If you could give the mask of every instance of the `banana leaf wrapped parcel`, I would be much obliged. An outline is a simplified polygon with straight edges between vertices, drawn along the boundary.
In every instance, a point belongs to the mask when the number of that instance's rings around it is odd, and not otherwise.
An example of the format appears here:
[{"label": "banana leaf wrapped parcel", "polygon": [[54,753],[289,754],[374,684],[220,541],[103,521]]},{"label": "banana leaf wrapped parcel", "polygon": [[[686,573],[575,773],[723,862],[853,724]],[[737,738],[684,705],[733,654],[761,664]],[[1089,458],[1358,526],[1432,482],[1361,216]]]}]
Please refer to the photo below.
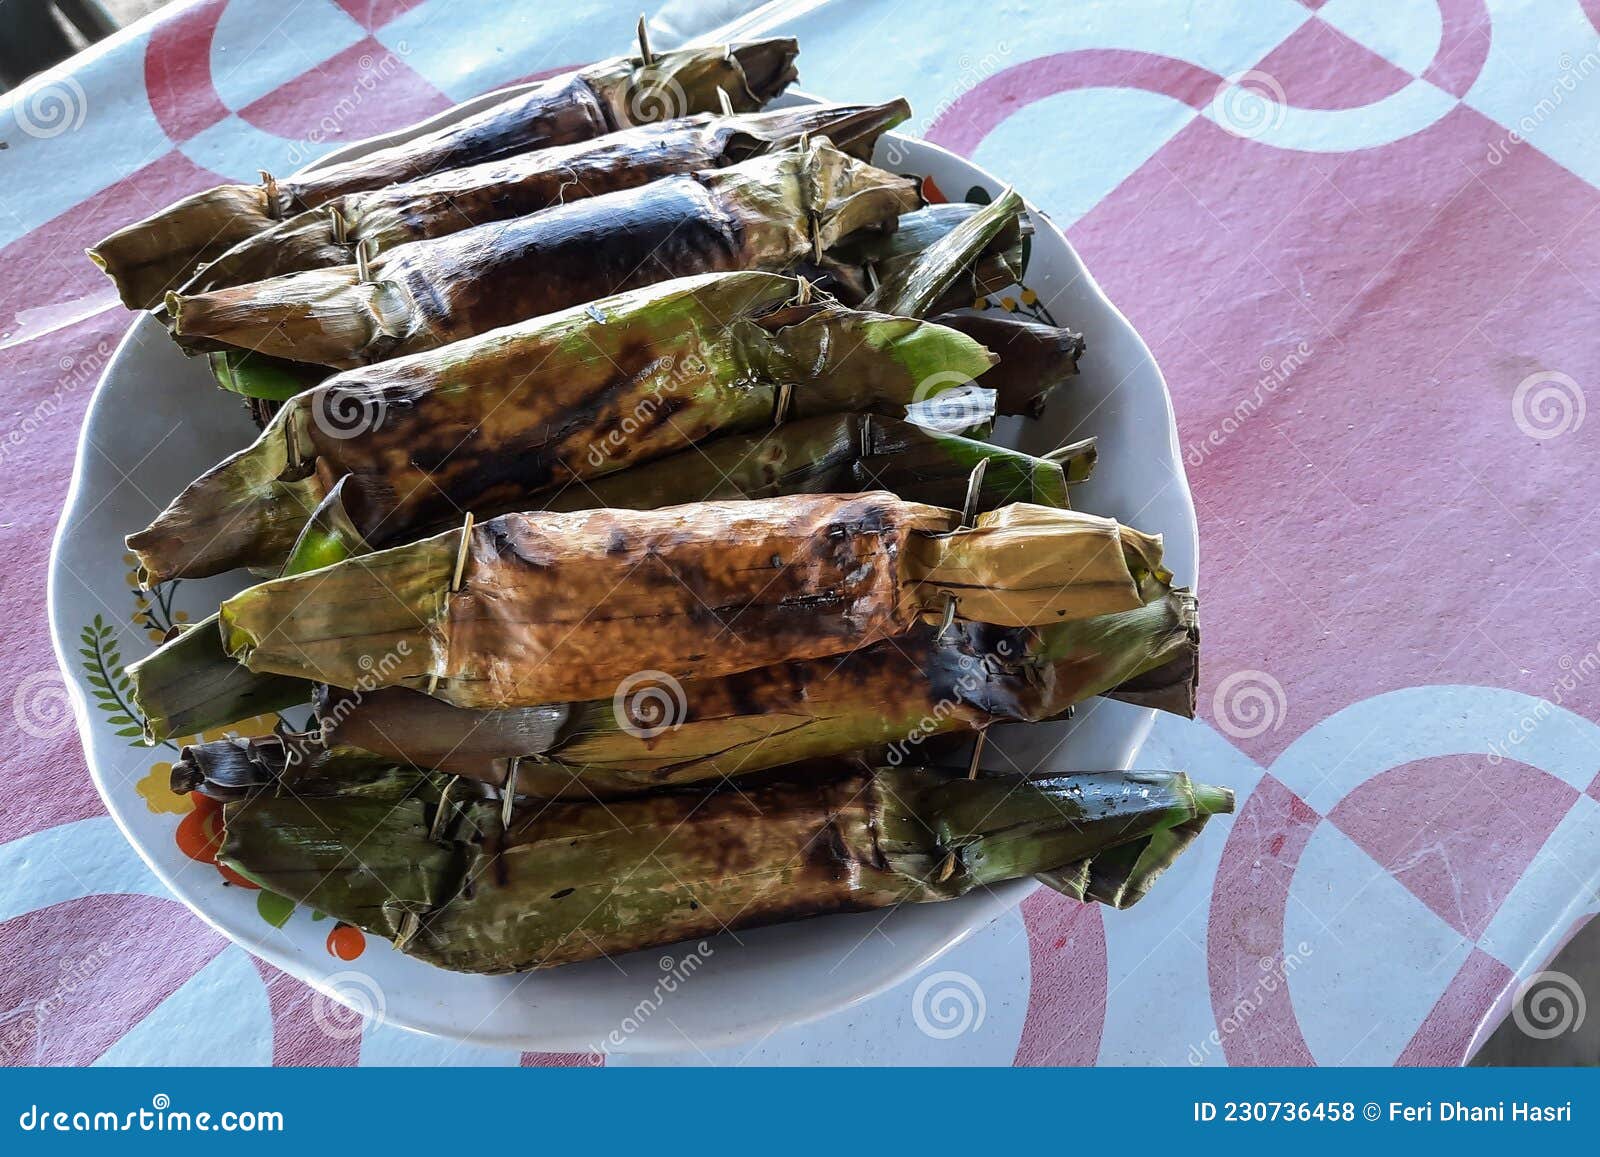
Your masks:
[{"label": "banana leaf wrapped parcel", "polygon": [[[537,505],[542,509],[565,511],[601,508],[653,509],[695,501],[885,490],[916,502],[954,507],[963,505],[972,469],[980,461],[987,465],[977,495],[976,513],[1017,502],[1067,507],[1068,487],[1088,478],[1097,457],[1093,438],[1040,457],[870,414],[837,414],[794,422],[754,435],[725,437],[626,471],[568,485]],[[270,710],[280,710],[310,700],[312,686],[306,681],[248,671],[224,652],[214,615],[128,667],[132,699],[153,741],[213,729]],[[309,555],[318,567],[370,550],[343,505],[344,478],[317,508],[282,571],[288,575],[311,569],[303,543],[314,540],[318,548]]]},{"label": "banana leaf wrapped parcel", "polygon": [[825,659],[794,661],[714,679],[677,681],[659,673],[631,679],[603,700],[470,710],[404,687],[317,688],[315,729],[303,734],[244,740],[226,739],[186,748],[173,773],[173,790],[224,794],[232,787],[282,784],[297,793],[306,774],[333,777],[374,760],[435,768],[536,798],[608,799],[739,776],[809,760],[883,747],[892,763],[915,763],[926,742],[1006,723],[1053,721],[1090,696],[1101,695],[1192,717],[1198,669],[1198,627],[1193,593],[1177,589],[1135,610],[1027,630],[958,622],[948,631],[922,623],[903,636]]},{"label": "banana leaf wrapped parcel", "polygon": [[[253,672],[237,663],[223,648],[219,614],[213,614],[163,642],[155,651],[127,666],[130,700],[141,720],[148,743],[213,729],[264,713],[281,711],[309,701],[314,689],[307,681],[285,676]],[[371,550],[350,520],[344,506],[342,479],[321,502],[299,535],[281,571],[284,576],[305,573]]]},{"label": "banana leaf wrapped parcel", "polygon": [[1097,458],[1096,441],[1090,438],[1037,457],[971,438],[941,432],[906,420],[865,413],[820,415],[754,434],[726,436],[698,444],[693,449],[593,479],[577,480],[532,505],[541,510],[568,511],[602,508],[653,509],[699,501],[766,498],[794,494],[848,493],[883,490],[915,502],[961,508],[974,466],[987,463],[977,495],[977,513],[1014,503],[1068,507],[1068,488],[1089,478]]},{"label": "banana leaf wrapped parcel", "polygon": [[[1037,417],[1051,391],[1077,373],[1077,363],[1084,350],[1083,336],[1063,327],[1046,325],[1009,315],[952,311],[974,304],[974,296],[998,292],[1018,282],[1021,268],[1021,246],[1009,238],[1023,217],[1019,210],[997,228],[992,220],[983,231],[989,240],[972,257],[939,243],[978,217],[993,213],[993,205],[940,204],[902,215],[893,234],[868,233],[891,247],[904,237],[907,243],[886,260],[882,250],[861,241],[859,234],[836,247],[825,271],[802,261],[795,272],[823,278],[819,285],[845,305],[860,309],[871,292],[864,278],[906,276],[911,266],[938,268],[946,286],[927,314],[883,309],[933,321],[973,336],[1002,358],[985,383],[1010,397],[1026,389],[1032,401],[1026,412]],[[247,397],[281,402],[331,376],[329,368],[226,346],[208,354],[219,385]],[[322,247],[319,233],[331,228],[324,217],[321,224],[308,229],[309,242]],[[352,255],[341,252],[335,264],[348,264]]]},{"label": "banana leaf wrapped parcel", "polygon": [[1134,903],[1212,815],[1232,812],[1233,794],[1174,772],[1093,772],[975,778],[927,769],[840,765],[831,772],[704,792],[661,793],[618,802],[529,803],[504,815],[499,801],[445,792],[441,778],[396,770],[378,773],[363,789],[257,795],[226,804],[219,861],[266,888],[395,942],[400,950],[448,970],[487,973],[533,970],[805,917],[953,899],[974,888],[1035,875],[1079,898]]},{"label": "banana leaf wrapped parcel", "polygon": [[[929,205],[901,216],[895,232],[865,234],[840,242],[816,269],[822,287],[848,304],[861,306],[880,284],[901,274],[908,265],[922,260],[926,252],[949,234],[988,208],[977,202],[949,202]],[[1009,224],[995,233],[960,276],[951,280],[931,309],[939,314],[968,307],[979,298],[1016,284],[1024,274],[1023,241],[1032,231],[1024,213],[1016,213]]]},{"label": "banana leaf wrapped parcel", "polygon": [[118,230],[89,250],[89,256],[112,278],[125,305],[137,309],[155,308],[200,265],[286,218],[350,193],[373,189],[534,149],[594,138],[631,126],[717,110],[725,92],[735,112],[758,110],[796,78],[793,62],[799,48],[792,39],[773,39],[723,46],[707,46],[636,57],[616,57],[506,92],[504,99],[472,115],[353,159],[276,179],[264,172],[260,185],[223,185],[192,195],[143,220]]},{"label": "banana leaf wrapped parcel", "polygon": [[[717,434],[752,431],[775,421],[850,411],[900,414],[907,405],[984,374],[994,360],[977,342],[943,326],[847,309],[820,298],[799,304],[804,286],[795,279],[763,272],[691,277],[606,299],[428,352],[343,373],[287,402],[257,441],[192,482],[147,528],[127,540],[151,581],[211,575],[239,566],[278,568],[313,508],[347,473],[346,505],[365,539],[379,546],[459,524],[464,509],[485,517],[538,505],[531,496],[576,478],[596,477],[678,451]],[[1017,397],[998,396],[1000,413],[1024,412],[1035,404],[1033,386]]]},{"label": "banana leaf wrapped parcel", "polygon": [[413,181],[347,194],[290,218],[234,246],[180,288],[184,294],[193,294],[316,268],[355,264],[359,245],[369,260],[405,243],[445,236],[468,228],[519,217],[559,205],[637,187],[665,177],[728,166],[795,145],[806,136],[826,137],[836,148],[860,160],[868,160],[880,135],[909,116],[907,103],[901,100],[875,105],[806,105],[768,112],[730,116],[700,115],[648,124],[580,142],[522,153],[467,167],[436,172]]},{"label": "banana leaf wrapped parcel", "polygon": [[343,367],[419,352],[620,292],[695,274],[753,269],[777,272],[859,230],[893,230],[900,215],[919,204],[915,182],[874,168],[820,140],[727,167],[699,171],[394,248],[373,259],[195,294],[171,293],[166,299],[173,332],[180,342],[231,345],[278,357]]},{"label": "banana leaf wrapped parcel", "polygon": [[960,512],[912,503],[878,492],[685,505],[656,511],[608,510],[508,515],[320,569],[259,584],[224,601],[220,613],[224,647],[247,667],[351,688],[365,677],[375,686],[419,686],[458,706],[476,707],[529,705],[605,696],[639,670],[666,672],[679,679],[708,678],[790,660],[835,655],[910,631],[926,615],[937,621],[951,604],[963,620],[1028,628],[1138,608],[1167,588],[1160,539],[1092,515],[1019,503],[986,513],[964,529]]}]

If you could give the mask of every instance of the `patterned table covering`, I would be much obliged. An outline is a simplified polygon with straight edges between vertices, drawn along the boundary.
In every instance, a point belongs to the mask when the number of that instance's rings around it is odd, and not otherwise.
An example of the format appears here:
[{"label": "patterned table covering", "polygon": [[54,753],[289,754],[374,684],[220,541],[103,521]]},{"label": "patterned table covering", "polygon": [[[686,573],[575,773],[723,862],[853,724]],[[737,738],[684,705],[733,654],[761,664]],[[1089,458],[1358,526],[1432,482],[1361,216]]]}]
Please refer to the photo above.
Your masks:
[{"label": "patterned table covering", "polygon": [[[1153,349],[1170,383],[1200,518],[1206,649],[1201,721],[1160,720],[1142,762],[1187,767],[1239,790],[1238,816],[1217,824],[1138,910],[1113,917],[1043,890],[896,990],[829,1019],[710,1056],[695,1050],[654,1063],[1458,1063],[1529,980],[1550,986],[1563,1015],[1528,1031],[1564,1031],[1582,1002],[1558,976],[1535,975],[1600,903],[1600,546],[1599,420],[1586,420],[1586,389],[1600,378],[1600,0],[1123,0],[1107,3],[858,0],[794,4],[769,27],[801,37],[803,86],[841,101],[909,96],[917,116],[908,128],[1014,181],[1060,225]],[[113,228],[200,187],[297,167],[334,145],[424,117],[481,91],[623,50],[637,8],[601,0],[509,5],[488,0],[203,0],[173,6],[0,102],[0,331],[4,681],[13,701],[0,715],[0,1056],[9,1064],[593,1063],[598,1058],[498,1052],[419,1037],[379,1023],[334,1028],[311,990],[232,946],[166,894],[115,828],[90,785],[44,625],[46,561],[87,399],[128,319],[81,249]],[[153,789],[149,803],[191,823],[185,803]],[[363,947],[331,933],[328,951],[348,957]]]}]

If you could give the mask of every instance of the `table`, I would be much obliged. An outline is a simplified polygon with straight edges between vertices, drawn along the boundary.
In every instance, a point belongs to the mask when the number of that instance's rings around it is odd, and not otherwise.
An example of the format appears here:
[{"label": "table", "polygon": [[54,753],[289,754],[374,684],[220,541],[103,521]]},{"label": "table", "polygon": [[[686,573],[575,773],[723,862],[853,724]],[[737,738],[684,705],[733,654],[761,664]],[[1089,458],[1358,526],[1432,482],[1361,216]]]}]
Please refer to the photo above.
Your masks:
[{"label": "table", "polygon": [[[1109,915],[1043,891],[896,990],[821,1023],[780,1032],[750,1048],[655,1059],[671,1063],[1457,1063],[1529,980],[1561,990],[1562,978],[1537,974],[1600,902],[1600,657],[1597,420],[1586,416],[1586,392],[1600,377],[1600,78],[1600,1],[1398,0],[989,4],[860,0],[784,5],[762,25],[801,36],[804,87],[842,101],[910,97],[919,133],[1012,180],[1063,228],[1151,346],[1170,381],[1201,523],[1206,657],[1200,721],[1161,720],[1143,758],[1236,787],[1241,804],[1136,911]],[[0,1055],[9,1063],[594,1063],[594,1057],[500,1053],[426,1039],[373,1023],[363,1035],[322,1032],[310,990],[247,957],[166,896],[111,823],[89,785],[44,626],[45,560],[97,366],[129,322],[80,250],[112,228],[207,184],[292,168],[336,144],[423,117],[477,92],[624,50],[636,8],[597,0],[511,6],[480,0],[198,0],[145,20],[0,103],[0,378],[4,378],[3,669],[14,703],[0,715],[8,803],[0,816]]]}]

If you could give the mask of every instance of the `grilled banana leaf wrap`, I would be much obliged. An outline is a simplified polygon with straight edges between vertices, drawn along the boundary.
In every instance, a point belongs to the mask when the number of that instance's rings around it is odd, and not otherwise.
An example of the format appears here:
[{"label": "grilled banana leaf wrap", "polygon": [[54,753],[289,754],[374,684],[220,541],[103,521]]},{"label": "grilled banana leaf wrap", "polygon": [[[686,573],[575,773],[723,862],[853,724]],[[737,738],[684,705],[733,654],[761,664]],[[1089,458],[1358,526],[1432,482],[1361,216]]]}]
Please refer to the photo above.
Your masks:
[{"label": "grilled banana leaf wrap", "polygon": [[370,774],[361,786],[342,775],[329,795],[307,780],[295,794],[261,793],[226,805],[219,861],[262,886],[389,940],[410,955],[455,972],[502,973],[544,968],[801,918],[952,899],[975,888],[1036,875],[1074,896],[1124,906],[1136,901],[1211,815],[1233,811],[1231,792],[1193,782],[1183,772],[1095,772],[975,778],[927,768],[838,766],[831,770],[702,792],[667,792],[623,801],[522,804],[503,823],[501,802],[445,789],[445,777],[391,769]]},{"label": "grilled banana leaf wrap", "polygon": [[381,759],[443,770],[524,795],[543,798],[607,799],[749,774],[792,763],[867,749],[885,749],[892,763],[916,763],[928,741],[1006,724],[1061,719],[1076,703],[1098,694],[1192,717],[1198,669],[1198,630],[1194,595],[1180,588],[1131,611],[1028,630],[957,622],[948,632],[922,623],[903,636],[836,657],[785,663],[715,679],[676,681],[660,675],[630,682],[605,699],[517,708],[469,710],[403,687],[318,688],[314,731],[258,739],[220,740],[187,748],[173,773],[173,789],[229,798],[239,788],[289,781],[359,749]]},{"label": "grilled banana leaf wrap", "polygon": [[719,110],[722,89],[736,112],[757,111],[795,79],[796,42],[787,38],[724,46],[711,46],[660,53],[647,62],[637,57],[616,57],[526,86],[507,90],[504,99],[477,113],[354,159],[276,179],[264,173],[260,185],[221,185],[187,197],[145,219],[118,230],[88,251],[90,258],[111,277],[128,308],[157,308],[167,293],[186,282],[199,266],[287,218],[345,196],[542,148],[595,138],[633,126]]},{"label": "grilled banana leaf wrap", "polygon": [[571,511],[602,508],[653,509],[704,500],[754,499],[805,493],[844,493],[885,490],[912,501],[957,508],[964,504],[973,467],[986,462],[975,507],[980,512],[1015,502],[1067,507],[1069,486],[1088,480],[1097,459],[1096,440],[1086,439],[1039,458],[979,440],[940,432],[905,420],[870,414],[822,415],[758,433],[713,439],[689,450],[617,473],[569,484],[537,504],[543,510]]},{"label": "grilled banana leaf wrap", "polygon": [[861,230],[887,231],[920,202],[915,182],[872,167],[821,139],[725,168],[703,170],[394,248],[365,265],[353,264],[298,273],[194,295],[170,293],[166,304],[176,338],[199,349],[228,345],[279,357],[345,368],[434,348],[619,292],[694,274],[752,269],[776,272]]},{"label": "grilled banana leaf wrap", "polygon": [[[314,688],[306,681],[281,675],[253,672],[237,663],[224,648],[217,613],[167,638],[157,650],[127,666],[131,701],[142,721],[147,743],[207,731],[260,714],[280,711],[308,702]],[[283,575],[303,574],[371,550],[350,520],[343,504],[343,479],[318,506],[299,535],[282,570]]]},{"label": "grilled banana leaf wrap", "polygon": [[[889,234],[866,234],[840,242],[813,270],[823,288],[848,304],[862,305],[878,285],[895,277],[909,265],[923,260],[930,248],[989,207],[972,201],[932,204],[901,216],[897,229]],[[934,304],[931,312],[942,313],[972,306],[979,299],[1001,291],[1019,282],[1024,273],[1023,240],[1033,230],[1025,215],[1018,212],[1006,227],[998,231],[970,265],[952,280]]]},{"label": "grilled banana leaf wrap", "polygon": [[804,136],[825,137],[838,149],[866,161],[882,133],[910,116],[904,99],[877,105],[823,104],[735,116],[698,115],[646,125],[571,144],[527,152],[378,189],[350,193],[299,214],[241,242],[201,270],[180,292],[194,294],[306,270],[355,264],[358,245],[370,260],[397,247],[643,185],[665,177],[732,165],[797,144]]},{"label": "grilled banana leaf wrap", "polygon": [[939,620],[950,604],[965,621],[1028,628],[1136,609],[1167,588],[1159,538],[1086,513],[1022,504],[1001,507],[962,529],[960,513],[875,492],[857,495],[801,495],[750,501],[699,503],[659,510],[515,514],[253,587],[226,600],[220,608],[223,645],[249,668],[341,686],[413,686],[465,707],[523,706],[607,696],[638,672],[664,672],[676,679],[710,678],[795,659],[836,655],[906,633],[926,617]]},{"label": "grilled banana leaf wrap", "polygon": [[[1019,226],[1026,220],[1020,212],[990,234],[990,239],[964,267],[949,269],[947,287],[932,308],[932,320],[975,336],[1003,359],[989,374],[990,384],[1003,384],[1008,395],[1031,387],[1035,415],[1052,389],[1074,375],[1085,345],[1082,336],[1069,330],[996,313],[973,314],[951,312],[1017,283],[1022,267]],[[911,263],[931,264],[937,243],[978,215],[992,212],[989,206],[962,203],[937,205],[901,215],[896,231],[887,235],[869,230],[870,244],[858,236],[834,248],[839,257],[825,271],[803,262],[795,269],[844,304],[859,308],[871,292],[871,277],[891,277]],[[218,384],[249,399],[280,403],[330,377],[330,368],[228,347],[208,354]],[[275,409],[269,407],[257,422],[263,427]],[[335,263],[347,264],[351,258],[346,254]]]},{"label": "grilled banana leaf wrap", "polygon": [[[963,505],[973,467],[985,463],[976,509],[984,512],[1015,501],[1067,507],[1069,486],[1087,480],[1098,458],[1092,438],[1039,458],[875,415],[841,414],[794,422],[756,435],[718,438],[681,454],[554,492],[544,509],[577,510],[604,507],[651,509],[704,499],[762,498],[788,494],[886,490],[913,501],[946,506]],[[279,710],[310,700],[313,686],[307,681],[248,671],[224,652],[214,615],[130,666],[131,694],[152,742],[213,729],[266,711]],[[315,555],[317,567],[370,550],[343,506],[343,479],[314,514],[300,538],[341,544],[342,554],[321,548]],[[314,569],[297,561],[304,554],[298,543],[282,573]]]},{"label": "grilled banana leaf wrap", "polygon": [[[793,278],[759,272],[693,277],[626,293],[441,348],[337,375],[285,404],[255,444],[233,455],[186,488],[150,526],[127,539],[150,581],[213,575],[240,566],[279,568],[303,524],[334,483],[350,473],[345,502],[364,537],[379,547],[460,523],[463,509],[487,516],[536,506],[536,494],[683,450],[712,436],[770,428],[776,416],[791,420],[855,410],[900,415],[907,406],[956,388],[987,371],[995,360],[979,343],[945,326],[845,308],[823,298],[797,304],[804,287]],[[1048,383],[997,394],[999,413],[1029,413]]]}]

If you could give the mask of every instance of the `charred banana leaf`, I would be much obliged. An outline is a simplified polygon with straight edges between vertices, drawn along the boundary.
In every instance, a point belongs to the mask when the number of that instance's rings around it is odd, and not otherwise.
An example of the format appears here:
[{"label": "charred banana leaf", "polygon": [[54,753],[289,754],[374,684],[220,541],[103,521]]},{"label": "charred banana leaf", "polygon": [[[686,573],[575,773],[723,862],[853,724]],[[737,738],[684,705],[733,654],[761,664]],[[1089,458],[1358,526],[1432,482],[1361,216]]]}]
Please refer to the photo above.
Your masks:
[{"label": "charred banana leaf", "polygon": [[[934,204],[901,216],[897,230],[889,234],[869,234],[843,241],[829,253],[819,270],[825,288],[849,304],[860,305],[882,284],[906,275],[907,267],[922,260],[925,254],[965,223],[986,210],[986,205],[968,202]],[[976,300],[1016,284],[1023,274],[1023,239],[1032,231],[1024,214],[1018,211],[931,307],[931,312],[946,312],[972,306]]]},{"label": "charred banana leaf", "polygon": [[169,293],[166,304],[175,335],[184,343],[200,338],[284,358],[348,367],[430,349],[631,289],[696,274],[742,270],[781,271],[807,254],[824,252],[841,238],[863,230],[888,230],[919,201],[914,181],[879,170],[819,140],[722,169],[705,170],[394,248],[370,262],[298,273],[195,295]]},{"label": "charred banana leaf", "polygon": [[502,828],[498,801],[447,799],[443,818],[431,780],[397,803],[389,797],[266,795],[226,805],[222,862],[274,891],[392,940],[405,952],[450,970],[487,973],[532,970],[797,918],[951,899],[976,887],[1048,872],[1066,881],[1094,877],[1096,859],[1125,848],[1113,875],[1140,875],[1119,892],[1127,903],[1141,896],[1170,857],[1141,853],[1172,830],[1233,810],[1233,794],[1173,772],[1099,772],[969,779],[928,769],[840,767],[831,774],[702,793],[670,793],[611,803],[541,803],[518,808]]},{"label": "charred banana leaf", "polygon": [[608,510],[508,515],[298,576],[265,582],[225,601],[220,609],[224,647],[249,668],[349,687],[382,673],[373,686],[419,686],[460,707],[520,706],[605,696],[637,672],[667,672],[677,679],[709,678],[791,660],[835,655],[910,631],[925,614],[938,619],[952,601],[961,619],[997,625],[1029,627],[1135,609],[1165,590],[1160,539],[1087,514],[1018,503],[984,514],[965,530],[956,511],[910,503],[881,492],[858,495],[802,495],[754,501],[691,504],[659,511]]},{"label": "charred banana leaf", "polygon": [[760,433],[715,439],[684,452],[611,475],[571,483],[539,505],[545,510],[571,511],[601,508],[652,509],[698,501],[765,498],[800,493],[851,493],[883,489],[911,501],[957,508],[963,506],[971,472],[980,461],[986,462],[976,509],[983,511],[1018,502],[1066,508],[1068,486],[1088,479],[1097,457],[1094,439],[1072,444],[1046,457],[1035,457],[978,440],[936,432],[907,421],[868,414],[822,415]]},{"label": "charred banana leaf", "polygon": [[[901,413],[906,405],[983,373],[994,360],[978,343],[944,326],[846,309],[825,300],[793,305],[803,287],[794,279],[758,272],[686,279],[625,294],[415,356],[340,374],[285,404],[259,439],[191,484],[150,526],[127,540],[152,581],[210,575],[238,566],[279,567],[306,519],[336,480],[351,473],[345,500],[362,534],[377,546],[460,523],[462,509],[484,516],[529,507],[538,492],[674,453],[715,435],[761,429],[780,416],[794,419],[853,410]],[[1032,386],[1017,396],[999,395],[1001,413],[1023,412],[1036,403]]]},{"label": "charred banana leaf", "polygon": [[[922,623],[906,635],[838,657],[784,664],[716,679],[638,681],[604,700],[472,711],[405,688],[349,691],[320,687],[317,699],[318,732],[310,742],[337,751],[354,748],[459,774],[500,788],[510,779],[519,794],[548,798],[606,798],[742,775],[810,759],[888,746],[898,762],[917,762],[915,752],[929,739],[1005,724],[1059,719],[1075,704],[1099,694],[1192,717],[1199,668],[1196,600],[1188,590],[1177,590],[1136,610],[1029,631],[957,622],[947,633]],[[262,762],[282,766],[281,745],[270,745]]]},{"label": "charred banana leaf", "polygon": [[[286,676],[253,672],[237,663],[223,648],[218,615],[214,614],[172,638],[148,656],[126,667],[131,683],[131,701],[142,717],[147,743],[197,733],[264,713],[278,711],[309,701],[313,688],[307,681]],[[313,512],[283,567],[283,575],[302,574],[367,552],[369,548],[349,519],[343,504],[343,479]]]},{"label": "charred banana leaf", "polygon": [[351,193],[374,189],[535,149],[590,139],[631,126],[719,110],[723,90],[737,113],[757,110],[794,80],[795,40],[774,39],[727,46],[711,46],[653,54],[652,58],[616,57],[506,93],[505,99],[476,114],[358,158],[277,180],[265,173],[260,185],[223,185],[195,194],[109,236],[87,253],[111,277],[128,308],[159,307],[166,293],[187,281],[198,266],[290,216]]},{"label": "charred banana leaf", "polygon": [[909,116],[909,106],[899,100],[879,105],[815,105],[730,117],[694,116],[647,125],[576,143],[524,153],[482,164],[438,172],[414,181],[345,195],[289,219],[240,243],[204,268],[181,292],[194,294],[305,270],[355,264],[358,245],[371,260],[407,243],[454,234],[468,228],[516,218],[555,206],[637,187],[665,177],[724,167],[792,146],[805,136],[826,137],[835,147],[863,161],[869,159],[880,135]]}]

